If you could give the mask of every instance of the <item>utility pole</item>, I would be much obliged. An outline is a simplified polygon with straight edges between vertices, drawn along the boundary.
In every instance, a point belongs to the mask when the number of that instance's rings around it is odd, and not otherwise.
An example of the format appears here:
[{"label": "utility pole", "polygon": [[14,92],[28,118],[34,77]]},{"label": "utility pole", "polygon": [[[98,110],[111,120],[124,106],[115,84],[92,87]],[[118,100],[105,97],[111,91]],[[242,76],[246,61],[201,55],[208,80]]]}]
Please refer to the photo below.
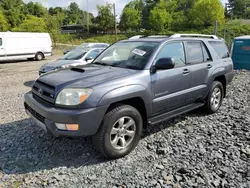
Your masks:
[{"label": "utility pole", "polygon": [[218,24],[217,19],[214,24],[214,35],[217,35],[217,30]]},{"label": "utility pole", "polygon": [[117,40],[117,29],[116,16],[116,7],[114,2],[113,4],[114,13],[115,23],[115,32],[116,42]]},{"label": "utility pole", "polygon": [[88,4],[88,0],[87,1],[87,32],[89,35],[89,11]]}]

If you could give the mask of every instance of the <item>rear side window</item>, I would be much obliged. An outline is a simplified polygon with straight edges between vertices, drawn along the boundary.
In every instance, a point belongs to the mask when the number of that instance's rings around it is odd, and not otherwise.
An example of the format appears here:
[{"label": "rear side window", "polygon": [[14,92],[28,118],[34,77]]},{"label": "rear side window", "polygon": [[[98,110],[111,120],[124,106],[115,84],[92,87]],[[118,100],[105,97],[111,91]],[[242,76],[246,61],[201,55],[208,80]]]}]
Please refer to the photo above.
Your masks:
[{"label": "rear side window", "polygon": [[188,58],[188,62],[192,64],[201,63],[204,61],[203,55],[202,44],[201,42],[191,41],[192,42],[187,42],[187,50]]},{"label": "rear side window", "polygon": [[204,62],[211,61],[212,59],[210,53],[209,53],[207,48],[204,43],[201,43],[202,47],[203,54],[204,60]]},{"label": "rear side window", "polygon": [[217,41],[209,41],[210,44],[222,59],[230,57],[229,52],[227,47],[223,42]]},{"label": "rear side window", "polygon": [[0,46],[2,46],[2,38],[0,38]]}]

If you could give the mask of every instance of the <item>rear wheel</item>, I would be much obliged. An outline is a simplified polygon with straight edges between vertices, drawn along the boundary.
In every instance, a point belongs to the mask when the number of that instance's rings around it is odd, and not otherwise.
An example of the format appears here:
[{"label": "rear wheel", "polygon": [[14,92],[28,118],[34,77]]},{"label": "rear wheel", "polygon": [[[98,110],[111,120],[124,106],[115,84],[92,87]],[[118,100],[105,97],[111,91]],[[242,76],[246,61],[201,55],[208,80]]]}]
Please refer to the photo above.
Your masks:
[{"label": "rear wheel", "polygon": [[218,81],[214,81],[212,84],[212,87],[208,95],[206,100],[206,104],[205,107],[208,113],[214,113],[218,111],[221,106],[224,94],[224,89],[222,83]]},{"label": "rear wheel", "polygon": [[36,60],[39,61],[43,60],[44,58],[44,54],[40,52],[38,52],[35,57]]},{"label": "rear wheel", "polygon": [[100,151],[105,157],[114,159],[122,157],[128,154],[135,148],[138,143],[141,136],[143,124],[142,118],[138,110],[131,106],[127,105],[120,105],[115,108],[109,111],[104,117],[102,124],[99,129],[97,133],[93,137],[93,142],[98,151]]}]

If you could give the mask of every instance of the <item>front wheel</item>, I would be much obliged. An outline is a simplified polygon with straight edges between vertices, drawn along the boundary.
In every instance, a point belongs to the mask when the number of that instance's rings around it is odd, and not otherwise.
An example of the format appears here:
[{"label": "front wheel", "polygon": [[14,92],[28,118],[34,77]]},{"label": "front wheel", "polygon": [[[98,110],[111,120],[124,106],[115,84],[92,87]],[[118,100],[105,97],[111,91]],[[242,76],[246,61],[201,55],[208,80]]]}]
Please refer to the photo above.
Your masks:
[{"label": "front wheel", "polygon": [[113,159],[119,158],[124,156],[128,154],[135,148],[139,141],[142,133],[143,123],[141,115],[138,110],[131,106],[127,105],[120,105],[108,112],[104,117],[102,124],[99,129],[97,133],[93,137],[93,141],[94,145],[105,157]]},{"label": "front wheel", "polygon": [[206,103],[205,107],[207,112],[210,113],[214,113],[218,111],[221,106],[224,94],[224,89],[222,83],[218,81],[214,81],[212,84],[212,87],[206,99]]}]

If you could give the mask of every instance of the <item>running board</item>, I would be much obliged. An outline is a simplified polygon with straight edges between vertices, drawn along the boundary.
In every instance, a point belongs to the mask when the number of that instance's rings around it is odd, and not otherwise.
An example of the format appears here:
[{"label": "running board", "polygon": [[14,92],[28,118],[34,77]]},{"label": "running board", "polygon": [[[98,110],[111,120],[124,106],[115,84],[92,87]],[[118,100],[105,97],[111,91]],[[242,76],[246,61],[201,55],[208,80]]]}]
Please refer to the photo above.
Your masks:
[{"label": "running board", "polygon": [[205,103],[194,103],[174,110],[157,116],[150,118],[148,121],[149,124],[154,125],[166,120],[167,120],[174,117],[188,112],[201,107],[204,106]]}]

